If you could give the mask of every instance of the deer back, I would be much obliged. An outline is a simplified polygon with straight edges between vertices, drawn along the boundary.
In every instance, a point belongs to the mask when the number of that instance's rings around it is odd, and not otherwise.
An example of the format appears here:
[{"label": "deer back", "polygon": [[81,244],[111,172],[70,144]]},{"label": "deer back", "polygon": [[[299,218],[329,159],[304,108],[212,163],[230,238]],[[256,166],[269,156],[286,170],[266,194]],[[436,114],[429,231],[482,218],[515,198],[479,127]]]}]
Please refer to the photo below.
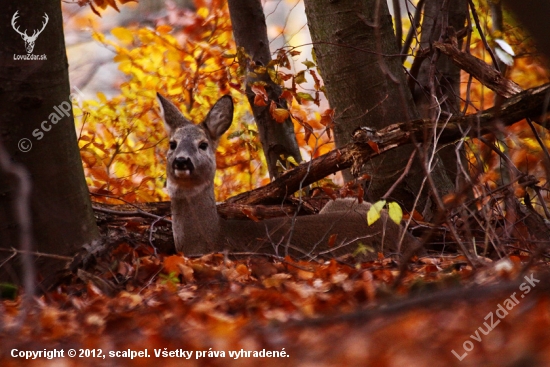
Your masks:
[{"label": "deer back", "polygon": [[329,257],[354,253],[364,260],[375,260],[378,256],[378,252],[395,254],[418,246],[418,241],[401,226],[390,220],[386,212],[382,211],[380,219],[371,225],[367,224],[366,215],[371,204],[366,202],[359,204],[354,199],[338,199],[331,202],[317,215],[310,215],[291,217],[273,218],[257,222],[242,220],[222,220],[221,224],[222,228],[220,241],[222,248],[229,248],[233,251],[254,251],[262,253],[274,253],[281,256],[288,254],[298,257],[314,257],[318,256]]}]

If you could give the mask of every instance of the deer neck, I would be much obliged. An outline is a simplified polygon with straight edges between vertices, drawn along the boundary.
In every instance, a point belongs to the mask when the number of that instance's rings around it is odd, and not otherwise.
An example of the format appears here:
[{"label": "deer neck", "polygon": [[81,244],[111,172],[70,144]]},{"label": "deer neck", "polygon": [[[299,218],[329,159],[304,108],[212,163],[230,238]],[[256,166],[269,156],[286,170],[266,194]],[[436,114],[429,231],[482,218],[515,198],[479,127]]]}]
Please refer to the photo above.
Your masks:
[{"label": "deer neck", "polygon": [[180,188],[168,184],[168,190],[171,196],[172,218],[174,230],[176,250],[181,251],[187,254],[194,254],[206,253],[208,249],[213,249],[218,241],[220,230],[220,218],[217,212],[213,185],[204,186],[201,190],[194,190],[191,193]]}]

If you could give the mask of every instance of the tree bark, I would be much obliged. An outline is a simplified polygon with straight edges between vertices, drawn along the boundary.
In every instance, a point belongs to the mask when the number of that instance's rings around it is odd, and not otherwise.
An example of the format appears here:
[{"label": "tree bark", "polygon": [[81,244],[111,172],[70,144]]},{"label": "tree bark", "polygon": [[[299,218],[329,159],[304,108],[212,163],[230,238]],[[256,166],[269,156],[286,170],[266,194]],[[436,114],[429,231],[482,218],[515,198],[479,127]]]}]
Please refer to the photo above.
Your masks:
[{"label": "tree bark", "polygon": [[[44,253],[71,256],[83,245],[99,237],[92,210],[77,143],[73,118],[63,31],[63,24],[60,1],[37,2],[30,0],[6,3],[0,16],[0,39],[4,40],[0,53],[0,78],[2,82],[0,89],[0,137],[11,161],[25,166],[32,189],[30,196],[31,217],[33,238],[36,251]],[[20,237],[18,224],[14,218],[14,205],[19,198],[15,194],[17,186],[13,177],[2,172],[0,176],[0,247],[5,249],[18,248]],[[27,29],[27,35],[32,35],[33,31],[42,29],[46,13],[49,21],[36,39],[32,55],[45,55],[45,60],[16,60],[17,55],[27,55],[24,41],[11,24],[15,11],[19,11],[15,21],[20,31]],[[0,280],[22,284],[23,275],[18,265],[19,255],[0,268]],[[35,265],[39,276],[44,279],[66,264],[62,261],[45,258],[35,258]],[[11,254],[0,252],[0,265]]]},{"label": "tree bark", "polygon": [[[467,2],[463,0],[425,0],[421,32],[420,47],[421,51],[430,50],[428,56],[414,61],[421,63],[415,85],[413,94],[418,111],[422,118],[430,118],[434,121],[439,115],[439,111],[456,116],[461,114],[460,107],[460,68],[453,63],[446,55],[441,55],[438,50],[433,48],[434,42],[442,42],[447,36],[448,26],[459,32],[464,27],[468,11]],[[459,170],[457,164],[456,146],[443,147],[439,152],[439,156],[449,178],[455,185]],[[463,166],[468,166],[463,153]]]},{"label": "tree bark", "polygon": [[[282,92],[280,86],[273,82],[267,72],[251,77],[249,72],[246,78],[246,92],[259,132],[261,141],[268,166],[269,175],[272,179],[278,177],[280,174],[277,168],[277,161],[292,157],[298,162],[302,161],[300,152],[294,132],[293,124],[289,116],[283,123],[276,122],[272,117],[269,110],[270,101],[274,101],[279,108],[287,108],[286,99],[279,98]],[[267,66],[271,60],[271,56],[264,13],[260,0],[229,0],[228,3],[235,41],[238,47],[242,47],[256,65]],[[269,100],[266,106],[259,106],[254,104],[255,94],[251,88],[254,82],[261,82],[266,83],[265,87]]]},{"label": "tree bark", "polygon": [[433,46],[439,50],[450,58],[452,62],[481,82],[485,86],[504,98],[508,98],[522,91],[522,88],[517,84],[511,80],[506,78],[499,72],[481,60],[469,54],[460,51],[454,44],[435,42]]},{"label": "tree bark", "polygon": [[[395,40],[391,18],[385,1],[370,0],[352,1],[305,0],[305,9],[317,59],[331,106],[336,110],[334,135],[337,147],[344,147],[351,139],[352,132],[359,126],[367,126],[379,130],[393,123],[413,120],[419,118],[410,92],[406,86],[405,78]],[[366,168],[366,172],[372,177],[367,192],[367,198],[372,201],[378,200],[402,173],[414,148],[407,145],[372,160]],[[399,202],[409,209],[413,207],[416,196],[419,194],[422,181],[425,174],[421,163],[416,160],[404,181],[394,190],[391,199]],[[418,211],[431,208],[431,204],[426,191],[420,197]],[[438,177],[440,173],[436,170],[432,173],[439,187],[449,190],[451,186],[449,181]],[[352,179],[349,175],[345,175],[346,180]]]}]

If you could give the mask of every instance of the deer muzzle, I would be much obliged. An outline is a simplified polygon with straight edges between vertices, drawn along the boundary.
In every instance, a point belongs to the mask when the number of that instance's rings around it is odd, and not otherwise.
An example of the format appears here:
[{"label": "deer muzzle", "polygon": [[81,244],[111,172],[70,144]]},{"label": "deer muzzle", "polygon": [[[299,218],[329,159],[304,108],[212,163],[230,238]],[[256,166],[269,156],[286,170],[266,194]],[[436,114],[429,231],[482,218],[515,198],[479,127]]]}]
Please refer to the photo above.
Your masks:
[{"label": "deer muzzle", "polygon": [[178,157],[176,158],[175,158],[172,164],[172,167],[176,175],[176,176],[180,176],[182,174],[187,176],[191,174],[194,170],[194,166],[190,158]]}]

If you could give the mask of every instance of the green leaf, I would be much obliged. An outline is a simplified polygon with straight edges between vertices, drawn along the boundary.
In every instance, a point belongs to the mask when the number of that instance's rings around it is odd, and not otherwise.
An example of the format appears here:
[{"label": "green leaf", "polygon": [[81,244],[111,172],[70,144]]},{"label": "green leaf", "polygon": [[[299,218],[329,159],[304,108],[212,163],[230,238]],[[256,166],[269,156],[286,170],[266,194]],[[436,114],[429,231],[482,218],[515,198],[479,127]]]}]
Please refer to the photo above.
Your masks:
[{"label": "green leaf", "polygon": [[375,252],[374,248],[372,246],[366,245],[360,242],[355,250],[352,255],[356,257],[356,256],[361,255],[366,255],[370,252],[371,253]]},{"label": "green leaf", "polygon": [[299,92],[295,94],[297,95],[296,96],[298,101],[304,100],[309,101],[314,101],[314,99],[310,94],[303,92]]},{"label": "green leaf", "polygon": [[303,61],[302,64],[304,64],[308,69],[315,66],[315,63],[306,59],[306,61]]},{"label": "green leaf", "polygon": [[165,274],[161,274],[158,276],[162,279],[161,283],[164,284],[170,283],[175,284],[179,283],[179,280],[175,272],[171,272],[167,275]]},{"label": "green leaf", "polygon": [[307,81],[305,77],[305,71],[303,70],[296,74],[295,79],[294,79],[296,84],[306,83],[305,82]]},{"label": "green leaf", "polygon": [[375,203],[370,207],[368,212],[367,213],[367,222],[369,226],[376,222],[380,217],[381,213],[381,211],[386,203],[386,200],[382,200]]},{"label": "green leaf", "polygon": [[395,223],[399,225],[402,219],[403,215],[402,209],[400,207],[396,202],[390,202],[388,205],[388,212],[390,219],[392,219]]}]

